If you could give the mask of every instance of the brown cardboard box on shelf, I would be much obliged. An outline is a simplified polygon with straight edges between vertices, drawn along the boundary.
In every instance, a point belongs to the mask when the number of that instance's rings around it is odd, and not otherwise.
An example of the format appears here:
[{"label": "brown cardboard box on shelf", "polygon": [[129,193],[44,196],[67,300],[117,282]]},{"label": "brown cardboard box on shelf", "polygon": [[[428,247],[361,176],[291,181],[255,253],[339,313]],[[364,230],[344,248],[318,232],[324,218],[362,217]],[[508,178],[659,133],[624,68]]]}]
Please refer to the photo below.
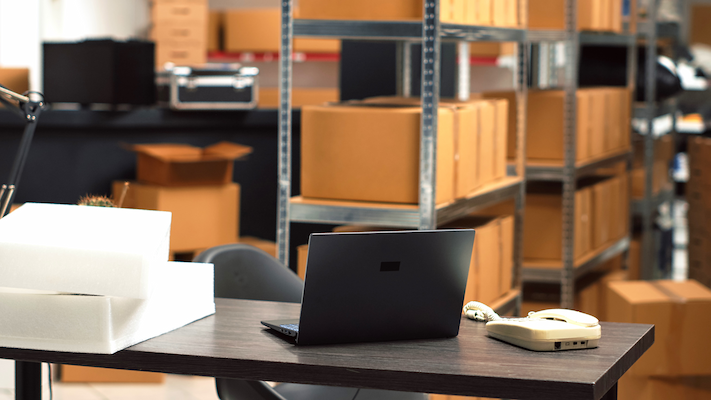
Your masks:
[{"label": "brown cardboard box on shelf", "polygon": [[[579,31],[615,31],[621,27],[615,26],[613,23],[617,17],[612,17],[613,7],[616,3],[612,0],[579,0],[577,8],[577,26]],[[565,30],[565,0],[528,0],[529,7],[528,24],[530,29]],[[615,10],[621,20],[622,5]]]},{"label": "brown cardboard box on shelf", "polygon": [[695,281],[644,281],[614,282],[609,285],[607,311],[610,321],[619,322],[655,324],[655,343],[630,370],[627,374],[639,376],[681,377],[686,376],[711,376],[711,346],[707,345],[708,331],[711,327],[711,290]]},{"label": "brown cardboard box on shelf", "polygon": [[593,250],[592,238],[593,232],[593,195],[591,187],[585,187],[577,190],[575,194],[575,213],[576,229],[574,229],[575,236],[574,253],[575,258],[583,256]]},{"label": "brown cardboard box on shelf", "polygon": [[476,14],[476,25],[487,26],[493,25],[492,4],[492,0],[473,0],[475,4]]},{"label": "brown cardboard box on shelf", "polygon": [[156,43],[156,52],[155,56],[157,69],[163,69],[166,63],[172,63],[176,65],[191,66],[203,64],[207,62],[207,57],[206,44],[197,42],[173,41],[160,41]]},{"label": "brown cardboard box on shelf", "polygon": [[511,290],[513,282],[513,268],[514,262],[513,257],[514,227],[514,217],[509,215],[501,218],[500,221],[500,249],[501,253],[500,260],[501,260],[500,287],[499,294],[503,295],[507,293]]},{"label": "brown cardboard box on shelf", "polygon": [[[300,88],[296,87],[292,89],[292,108],[300,108],[307,105],[318,105],[326,103],[339,101],[340,94],[338,88]],[[279,88],[259,87],[259,93],[258,108],[263,109],[275,109],[279,107]]]},{"label": "brown cardboard box on shelf", "polygon": [[506,177],[507,161],[507,152],[508,120],[509,122],[508,111],[509,108],[507,99],[498,99],[492,101],[494,106],[494,153],[494,180],[500,179]]},{"label": "brown cardboard box on shelf", "polygon": [[511,91],[499,91],[495,92],[486,92],[481,94],[484,99],[505,99],[508,105],[507,116],[508,116],[506,142],[506,155],[507,159],[515,159],[516,155],[517,131],[516,133],[517,125],[517,110],[516,93]]},{"label": "brown cardboard box on shelf", "polygon": [[[301,172],[301,194],[305,197],[348,200],[416,204],[419,200],[419,157],[421,108],[406,106],[389,106],[377,104],[355,105],[335,104],[337,105],[307,106],[302,107]],[[454,145],[453,122],[454,114],[450,108],[440,107],[438,115],[435,204],[449,203],[453,198],[454,168]]]},{"label": "brown cardboard box on shelf", "polygon": [[155,2],[152,7],[151,12],[151,19],[154,24],[159,24],[168,21],[175,23],[188,24],[199,24],[205,28],[207,25],[209,12],[207,3],[202,3],[194,2],[190,3],[168,2]]},{"label": "brown cardboard box on shelf", "polygon": [[[376,0],[343,0],[339,1],[323,0],[299,0],[299,18],[308,19],[363,20],[423,20],[423,5],[421,0],[390,0],[385,2]],[[462,0],[442,0],[440,4],[440,18],[441,22],[464,23],[463,11],[465,7]]]},{"label": "brown cardboard box on shelf", "polygon": [[225,50],[229,52],[279,52],[281,32],[280,25],[280,8],[256,8],[254,9],[230,9],[225,12]]},{"label": "brown cardboard box on shelf", "polygon": [[304,244],[297,247],[297,273],[299,277],[303,280],[305,279],[305,275],[308,256],[308,244]]},{"label": "brown cardboard box on shelf", "polygon": [[[175,43],[190,44],[204,48],[209,50],[208,28],[202,24],[187,24],[177,21],[167,21],[153,25],[151,33],[151,38],[157,43]],[[212,40],[217,41],[216,35]]]},{"label": "brown cardboard box on shelf", "polygon": [[232,179],[234,161],[248,155],[252,151],[251,147],[229,142],[222,142],[203,148],[182,144],[163,143],[159,144],[137,144],[131,146],[131,150],[137,153],[137,178],[138,182],[167,186],[211,185],[230,183]]},{"label": "brown cardboard box on shelf", "polygon": [[0,84],[12,91],[21,94],[29,90],[29,69],[25,68],[8,68],[0,67]]},{"label": "brown cardboard box on shelf", "polygon": [[500,220],[496,217],[481,217],[469,216],[451,222],[442,227],[451,229],[472,228],[476,230],[472,257],[464,300],[464,305],[470,301],[477,301],[487,304],[497,299],[500,295],[501,281],[501,260],[500,245],[501,231]]},{"label": "brown cardboard box on shelf", "polygon": [[[124,198],[123,207],[165,211],[170,211],[172,215],[170,238],[170,252],[189,252],[219,245],[237,242],[239,235],[239,212],[240,186],[235,183],[182,187],[168,187],[131,182]],[[114,181],[113,186],[113,199],[118,198],[123,193],[124,181]]]},{"label": "brown cardboard box on shelf", "polygon": [[[527,118],[528,127],[527,136],[527,159],[538,161],[546,161],[559,162],[563,160],[564,154],[564,130],[563,117],[564,91],[529,91]],[[596,155],[591,147],[594,140],[600,140],[600,147],[602,144],[602,136],[592,137],[597,132],[602,133],[602,126],[596,127],[603,118],[601,104],[595,106],[594,92],[585,88],[577,91],[578,126],[576,128],[576,158],[578,162]],[[509,145],[509,158],[511,158],[512,145]],[[513,132],[509,127],[509,141]]]},{"label": "brown cardboard box on shelf", "polygon": [[104,383],[163,383],[165,380],[165,375],[161,373],[103,368],[68,365],[61,365],[60,370],[60,381],[65,382],[79,383],[81,382]]},{"label": "brown cardboard box on shelf", "polygon": [[224,25],[224,13],[221,11],[211,10],[208,16],[207,39],[207,51],[218,51],[222,50],[222,41]]},{"label": "brown cardboard box on shelf", "polygon": [[608,120],[606,113],[605,114],[606,108],[605,102],[606,98],[604,89],[600,88],[588,89],[590,98],[590,123],[589,138],[590,148],[588,152],[590,158],[597,158],[605,154],[606,130],[605,125]]},{"label": "brown cardboard box on shelf", "polygon": [[594,249],[600,249],[613,239],[611,232],[611,223],[610,216],[613,203],[611,197],[612,193],[611,180],[605,180],[592,186],[593,198],[592,247]]},{"label": "brown cardboard box on shelf", "polygon": [[[526,196],[525,212],[526,220],[524,227],[524,256],[525,260],[553,261],[561,259],[562,251],[562,188],[558,185],[542,185],[543,190],[529,191]],[[591,215],[585,215],[586,204],[593,204],[589,197],[592,195],[590,189],[581,188],[576,191],[575,202],[575,209],[580,211],[576,213],[574,224],[575,236],[582,238],[574,242],[574,258],[584,256],[586,247],[585,237],[591,237],[590,224],[586,224],[592,217],[594,209],[590,206]]]},{"label": "brown cardboard box on shelf", "polygon": [[295,38],[294,38],[294,52],[313,53],[340,53],[341,47],[341,40],[325,39]]},{"label": "brown cardboard box on shelf", "polygon": [[495,109],[493,104],[488,102],[478,102],[479,116],[479,139],[479,184],[484,185],[495,180],[495,169],[494,164],[495,156],[494,152],[495,140],[494,136],[495,132],[495,122],[494,115]]}]

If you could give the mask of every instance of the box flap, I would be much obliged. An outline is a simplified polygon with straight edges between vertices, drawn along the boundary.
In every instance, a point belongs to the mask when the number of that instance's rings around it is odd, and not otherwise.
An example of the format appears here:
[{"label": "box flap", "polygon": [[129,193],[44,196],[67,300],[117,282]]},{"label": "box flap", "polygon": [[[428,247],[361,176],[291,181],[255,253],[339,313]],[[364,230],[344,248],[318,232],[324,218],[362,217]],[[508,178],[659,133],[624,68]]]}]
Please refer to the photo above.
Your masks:
[{"label": "box flap", "polygon": [[706,301],[711,302],[711,290],[694,280],[677,281],[665,280],[660,280],[655,283],[677,297],[683,300]]},{"label": "box flap", "polygon": [[204,148],[203,153],[205,159],[231,159],[235,160],[243,157],[251,153],[252,149],[251,147],[225,141],[223,141],[216,144]]},{"label": "box flap", "polygon": [[663,293],[650,282],[644,281],[621,281],[619,282],[611,282],[609,285],[609,289],[616,292],[628,302],[633,304],[668,302],[670,301],[669,297]]},{"label": "box flap", "polygon": [[164,161],[180,161],[184,162],[193,161],[201,161],[203,150],[197,147],[184,144],[164,143],[159,143],[157,144],[139,144],[130,146],[130,149],[136,152],[148,155]]}]

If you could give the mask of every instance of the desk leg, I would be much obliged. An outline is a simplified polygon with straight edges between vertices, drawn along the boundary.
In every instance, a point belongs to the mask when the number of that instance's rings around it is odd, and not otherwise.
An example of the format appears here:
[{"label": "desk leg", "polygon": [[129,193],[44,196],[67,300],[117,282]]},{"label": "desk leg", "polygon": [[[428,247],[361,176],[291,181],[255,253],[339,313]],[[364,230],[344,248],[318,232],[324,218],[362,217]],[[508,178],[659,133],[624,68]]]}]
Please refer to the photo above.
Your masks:
[{"label": "desk leg", "polygon": [[616,382],[609,390],[601,399],[602,400],[617,400],[617,389],[618,387]]},{"label": "desk leg", "polygon": [[15,361],[15,400],[41,400],[42,394],[42,364],[38,363]]}]

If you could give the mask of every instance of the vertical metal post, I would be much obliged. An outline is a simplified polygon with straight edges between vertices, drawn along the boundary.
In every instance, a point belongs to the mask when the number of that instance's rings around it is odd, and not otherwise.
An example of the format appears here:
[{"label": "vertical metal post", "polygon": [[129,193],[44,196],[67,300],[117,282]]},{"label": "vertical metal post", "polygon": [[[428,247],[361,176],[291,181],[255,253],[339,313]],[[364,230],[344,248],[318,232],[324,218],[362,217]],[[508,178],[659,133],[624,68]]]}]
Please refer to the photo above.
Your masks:
[{"label": "vertical metal post", "polygon": [[41,382],[42,374],[42,364],[33,362],[15,361],[15,400],[41,400],[42,396],[42,386]]},{"label": "vertical metal post", "polygon": [[655,103],[656,91],[656,47],[657,41],[656,28],[657,0],[650,0],[647,13],[648,23],[648,32],[646,32],[646,53],[645,100],[647,119],[647,133],[644,139],[644,156],[645,176],[644,197],[642,201],[642,223],[641,270],[641,279],[654,279],[657,265],[654,236],[652,190],[654,154],[654,143],[653,122],[656,115]]},{"label": "vertical metal post", "polygon": [[[634,114],[634,100],[636,96],[635,90],[636,86],[637,56],[637,37],[635,33],[633,39],[628,43],[627,50],[627,85],[629,99],[628,110],[629,119],[623,122],[627,125],[624,126],[625,131],[628,135],[628,144],[633,150],[633,134],[631,126],[631,119]],[[627,184],[626,189],[628,196],[628,204],[627,235],[631,235],[633,229],[634,215],[631,208],[632,196],[632,184],[631,177],[629,173],[632,168],[633,159],[628,159],[626,163],[627,179]],[[623,266],[629,270],[630,251],[629,247],[623,252]],[[628,25],[625,34],[632,35],[632,31],[633,27]],[[630,10],[630,12],[636,12],[636,10]]]},{"label": "vertical metal post", "polygon": [[440,70],[440,37],[439,0],[424,0],[424,7],[422,49],[422,107],[421,130],[420,159],[420,191],[419,195],[420,229],[436,229],[435,191],[436,187],[436,163],[435,165],[438,113]]},{"label": "vertical metal post", "polygon": [[[515,201],[514,228],[514,263],[512,287],[521,288],[522,283],[521,276],[521,271],[523,264],[523,231],[525,202],[526,186],[525,168],[526,144],[527,96],[527,90],[528,86],[527,77],[527,69],[529,42],[517,43],[516,54],[515,74],[516,76],[516,110],[517,114],[516,123],[516,175],[522,179],[522,183]],[[516,306],[515,315],[520,315],[522,295],[521,293]]]},{"label": "vertical metal post", "polygon": [[396,43],[397,51],[396,57],[397,69],[396,73],[397,77],[397,95],[403,97],[412,97],[412,42],[401,41]]},{"label": "vertical metal post", "polygon": [[463,41],[458,41],[457,46],[457,99],[461,101],[469,100],[471,87],[470,80],[471,69],[470,68],[470,49],[469,42]]},{"label": "vertical metal post", "polygon": [[561,306],[565,308],[574,308],[574,289],[575,285],[574,262],[574,230],[576,175],[575,163],[576,159],[576,97],[579,37],[577,31],[577,0],[566,0],[565,4],[566,20],[566,73],[564,85],[565,96],[564,107],[564,168],[562,209],[562,230],[563,236],[561,294]]},{"label": "vertical metal post", "polygon": [[292,71],[292,43],[293,33],[292,0],[282,0],[281,7],[281,35],[280,58],[280,94],[278,150],[279,154],[278,171],[278,204],[277,227],[277,257],[288,267],[289,257],[289,229],[290,225],[289,210],[289,202],[291,195],[291,101]]}]

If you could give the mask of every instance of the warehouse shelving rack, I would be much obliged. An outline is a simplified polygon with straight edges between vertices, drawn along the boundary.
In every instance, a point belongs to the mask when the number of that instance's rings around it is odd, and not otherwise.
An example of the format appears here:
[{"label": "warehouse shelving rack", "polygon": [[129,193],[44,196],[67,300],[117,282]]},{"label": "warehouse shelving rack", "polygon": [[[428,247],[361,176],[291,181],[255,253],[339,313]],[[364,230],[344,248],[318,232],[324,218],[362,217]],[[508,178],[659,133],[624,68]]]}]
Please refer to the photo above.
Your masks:
[{"label": "warehouse shelving rack", "polygon": [[[674,189],[663,190],[658,193],[653,193],[653,172],[655,143],[658,137],[653,134],[654,118],[668,114],[674,114],[676,110],[676,103],[673,99],[659,103],[655,101],[656,93],[656,71],[658,39],[665,39],[677,40],[680,35],[680,28],[679,24],[667,22],[657,22],[657,10],[659,0],[653,0],[649,2],[647,13],[647,21],[638,23],[639,37],[645,41],[646,49],[645,101],[635,111],[636,116],[645,119],[647,133],[642,137],[644,144],[644,193],[642,198],[632,201],[632,212],[641,218],[642,236],[641,240],[640,273],[642,279],[656,279],[668,277],[672,271],[663,271],[660,261],[656,256],[658,252],[654,235],[654,225],[655,215],[661,204],[669,203],[673,214],[673,206],[675,195]],[[672,135],[674,144],[676,142],[676,129],[672,128],[668,134]]]},{"label": "warehouse shelving rack", "polygon": [[[523,213],[525,194],[525,126],[527,87],[527,39],[525,29],[515,29],[442,23],[439,19],[439,0],[425,0],[424,5],[423,21],[360,21],[294,20],[292,16],[292,0],[284,0],[282,4],[282,30],[280,56],[279,159],[278,176],[277,250],[279,259],[286,264],[288,260],[290,222],[327,223],[363,223],[373,225],[433,229],[442,224],[474,211],[505,200],[513,199],[515,203],[514,228],[514,266],[512,287],[520,288],[520,271],[522,263]],[[408,95],[412,77],[411,52],[413,43],[422,43],[422,81],[421,98],[422,106],[420,160],[420,182],[419,205],[396,205],[313,200],[291,197],[291,86],[292,39],[295,35],[308,37],[394,41],[398,43],[398,88],[401,95]],[[518,42],[515,77],[517,104],[517,133],[515,174],[473,193],[466,198],[444,205],[435,205],[435,167],[437,116],[439,101],[441,41],[458,41],[458,98],[465,101],[469,95],[469,58],[467,42],[478,41]],[[491,306],[504,313],[519,310],[521,299],[520,290],[514,289]],[[527,14],[526,0],[519,11],[521,21]]]},{"label": "warehouse shelving rack", "polygon": [[[564,98],[564,161],[558,164],[538,164],[529,162],[526,167],[526,176],[528,181],[555,181],[562,182],[562,229],[563,237],[561,262],[545,263],[524,261],[521,275],[523,282],[560,283],[561,306],[565,308],[573,308],[575,283],[576,279],[594,270],[604,262],[621,254],[627,255],[630,243],[629,235],[607,244],[605,248],[593,252],[578,260],[573,256],[575,201],[575,194],[578,178],[595,175],[597,170],[625,162],[629,171],[632,151],[623,151],[590,161],[576,163],[576,92],[578,88],[579,50],[582,44],[612,46],[624,46],[628,48],[627,82],[630,88],[634,85],[636,35],[630,34],[627,28],[624,34],[588,32],[578,32],[577,27],[577,0],[565,0],[565,31],[528,31],[529,41],[563,42],[565,47],[565,70],[563,82]],[[554,65],[554,61],[548,60],[547,65]]]}]

